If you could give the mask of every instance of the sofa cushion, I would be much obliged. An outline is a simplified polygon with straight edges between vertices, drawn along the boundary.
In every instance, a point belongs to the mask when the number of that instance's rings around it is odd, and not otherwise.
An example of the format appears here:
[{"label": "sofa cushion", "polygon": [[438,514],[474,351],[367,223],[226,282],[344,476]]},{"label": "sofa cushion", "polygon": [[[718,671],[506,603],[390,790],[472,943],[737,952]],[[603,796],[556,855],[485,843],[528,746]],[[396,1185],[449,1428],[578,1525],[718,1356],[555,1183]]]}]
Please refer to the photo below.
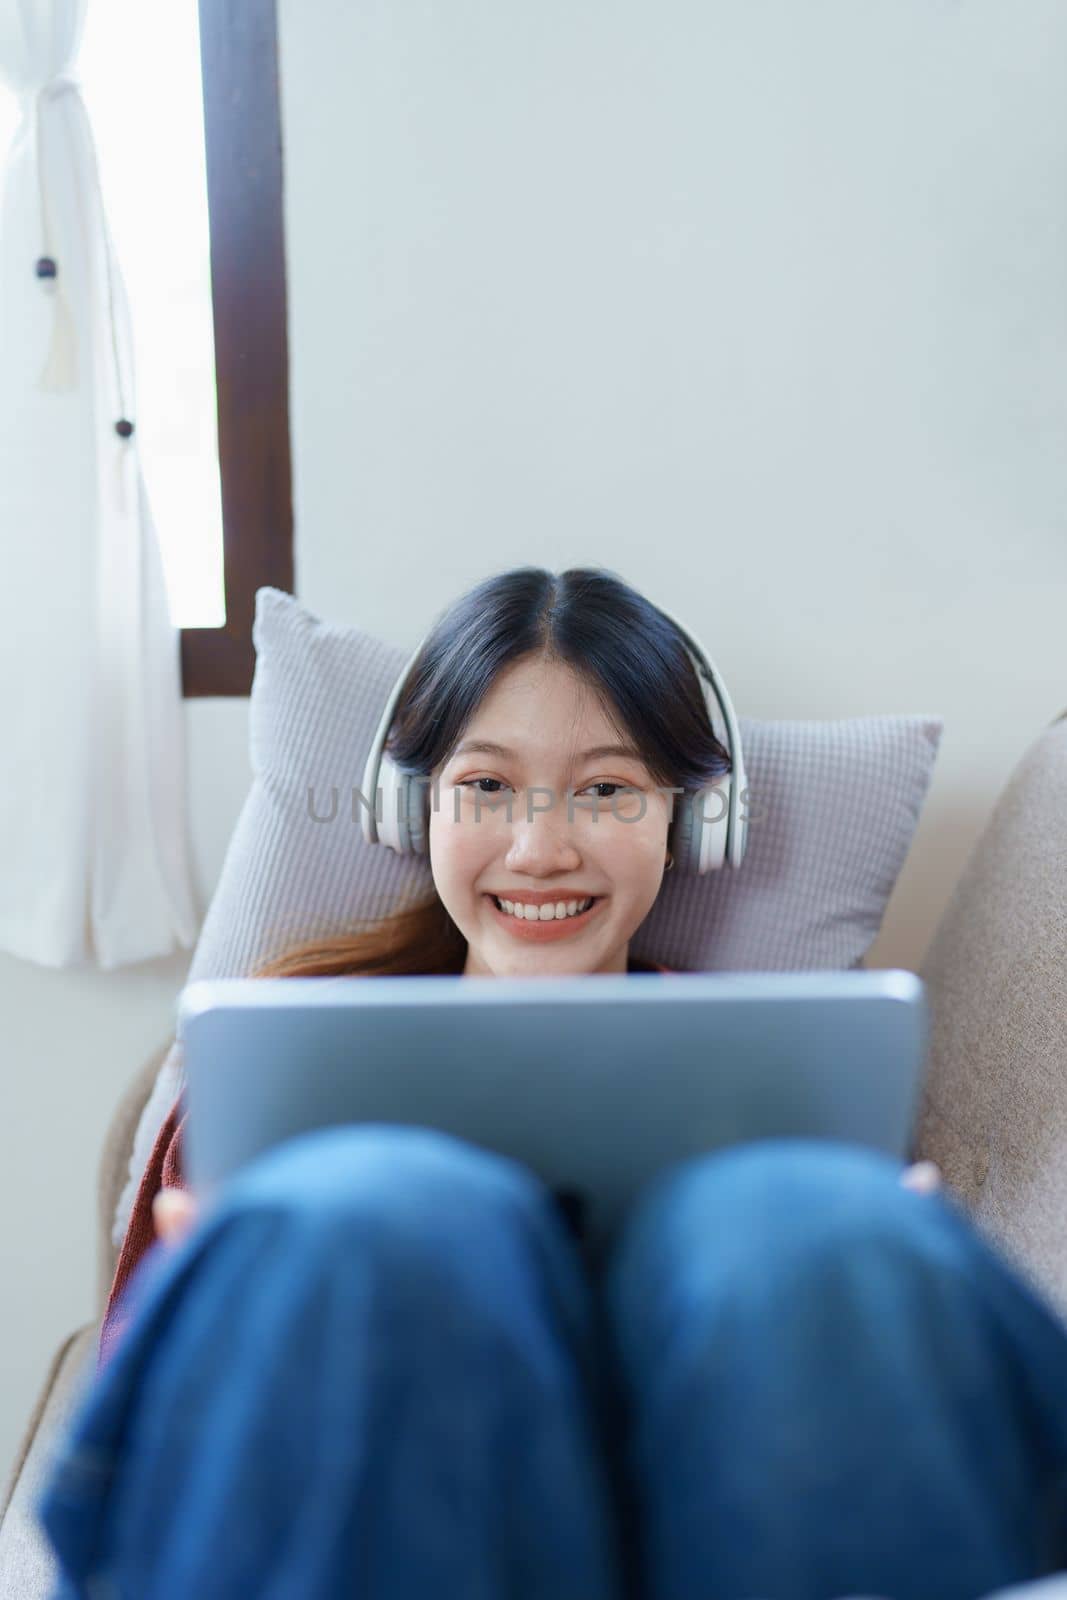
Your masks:
[{"label": "sofa cushion", "polygon": [[78,1330],[58,1349],[15,1465],[13,1482],[0,1527],[0,1600],[52,1600],[57,1568],[50,1546],[37,1521],[34,1511],[56,1448],[94,1371],[100,1323],[92,1322]]},{"label": "sofa cushion", "polygon": [[[789,970],[857,967],[875,937],[913,836],[938,749],[944,721],[935,715],[901,714],[831,720],[767,721],[739,718],[750,798],[747,854],[740,870],[726,868],[702,877],[668,874],[655,904],[630,943],[633,955],[684,970]],[[380,916],[432,888],[429,862],[365,844],[351,790],[361,789],[366,756],[386,698],[409,653],[357,627],[325,623],[285,592],[266,586],[257,591],[253,636],[257,657],[250,704],[251,789],[240,814],[190,968],[188,981],[243,974],[297,940],[335,934],[354,920]],[[127,1181],[116,1211],[114,1237],[120,1242],[148,1152],[180,1086],[180,1050],[173,1045],[139,1125]]]}]

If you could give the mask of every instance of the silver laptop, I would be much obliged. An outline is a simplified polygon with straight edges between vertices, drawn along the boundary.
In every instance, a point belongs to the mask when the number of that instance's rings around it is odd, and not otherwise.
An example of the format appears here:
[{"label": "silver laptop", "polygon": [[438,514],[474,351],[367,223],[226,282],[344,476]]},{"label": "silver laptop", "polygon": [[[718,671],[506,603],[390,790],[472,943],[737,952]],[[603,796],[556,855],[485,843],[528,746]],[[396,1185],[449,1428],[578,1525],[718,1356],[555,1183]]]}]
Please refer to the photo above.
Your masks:
[{"label": "silver laptop", "polygon": [[177,1030],[184,1047],[188,1117],[184,1151],[187,1181],[207,1199],[230,1175],[279,1142],[334,1123],[421,1124],[523,1162],[554,1190],[588,1251],[599,1254],[639,1190],[672,1163],[740,1141],[801,1135],[851,1141],[907,1160],[928,1040],[928,1007],[923,983],[912,971],[894,970],[787,973],[689,973],[466,979],[442,976],[230,979],[194,982],[178,998]]}]

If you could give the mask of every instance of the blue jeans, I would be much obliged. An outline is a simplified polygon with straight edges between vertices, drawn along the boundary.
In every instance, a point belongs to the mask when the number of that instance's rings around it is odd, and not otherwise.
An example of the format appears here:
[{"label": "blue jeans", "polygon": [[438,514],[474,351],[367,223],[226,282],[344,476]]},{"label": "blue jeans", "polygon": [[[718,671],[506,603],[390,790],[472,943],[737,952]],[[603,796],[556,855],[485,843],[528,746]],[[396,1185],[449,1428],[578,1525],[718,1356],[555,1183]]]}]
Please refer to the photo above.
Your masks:
[{"label": "blue jeans", "polygon": [[352,1125],[297,1137],[250,1163],[177,1247],[153,1246],[126,1290],[133,1318],[111,1360],[85,1392],[38,1507],[63,1575],[55,1600],[602,1600],[823,1600],[853,1593],[902,1600],[964,1600],[1066,1566],[1067,1334],[1056,1316],[980,1237],[954,1199],[902,1189],[899,1162],[861,1147],[824,1140],[776,1139],[733,1146],[666,1171],[637,1201],[600,1267],[587,1261],[548,1189],[521,1165],[428,1130]]}]

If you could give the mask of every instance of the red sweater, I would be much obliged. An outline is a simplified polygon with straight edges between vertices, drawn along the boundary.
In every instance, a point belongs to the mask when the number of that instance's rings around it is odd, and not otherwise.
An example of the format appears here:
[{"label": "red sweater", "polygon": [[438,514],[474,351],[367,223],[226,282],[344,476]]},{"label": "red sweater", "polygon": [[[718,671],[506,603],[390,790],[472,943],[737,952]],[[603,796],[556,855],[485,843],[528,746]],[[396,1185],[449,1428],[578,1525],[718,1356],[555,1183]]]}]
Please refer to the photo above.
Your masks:
[{"label": "red sweater", "polygon": [[[182,1140],[187,1115],[183,1097],[180,1093],[158,1132],[135,1197],[104,1314],[98,1350],[98,1369],[104,1365],[128,1320],[119,1313],[119,1301],[131,1275],[157,1239],[152,1210],[154,1196],[164,1187],[188,1188],[183,1175]],[[628,971],[655,971],[667,973],[673,970],[657,963],[646,963],[631,957]]]},{"label": "red sweater", "polygon": [[157,1239],[152,1210],[153,1197],[164,1187],[187,1188],[182,1171],[182,1137],[186,1116],[183,1095],[179,1095],[159,1130],[136,1193],[126,1231],[117,1259],[116,1269],[104,1314],[100,1335],[97,1363],[99,1370],[105,1363],[126,1324],[126,1318],[120,1314],[119,1303],[122,1293],[135,1269]]}]

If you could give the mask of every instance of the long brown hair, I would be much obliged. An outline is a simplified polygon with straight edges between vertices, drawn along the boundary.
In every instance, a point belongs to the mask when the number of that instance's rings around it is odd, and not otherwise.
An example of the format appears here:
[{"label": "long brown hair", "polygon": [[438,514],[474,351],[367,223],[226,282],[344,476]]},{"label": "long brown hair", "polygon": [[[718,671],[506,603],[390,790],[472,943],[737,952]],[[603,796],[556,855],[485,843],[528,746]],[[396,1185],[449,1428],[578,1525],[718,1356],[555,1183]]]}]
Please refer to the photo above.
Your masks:
[{"label": "long brown hair", "polygon": [[468,944],[433,889],[413,905],[328,939],[305,941],[257,966],[251,976],[389,976],[463,973]]},{"label": "long brown hair", "polygon": [[[491,576],[460,597],[438,619],[422,646],[396,708],[386,746],[399,768],[427,778],[446,761],[502,669],[530,654],[565,663],[591,687],[617,732],[636,746],[657,783],[692,789],[713,782],[731,769],[729,754],[714,734],[696,673],[675,623],[620,578],[606,569],[574,568],[557,575],[537,567],[520,567]],[[252,976],[307,976],[460,974],[466,962],[467,942],[433,889],[420,900],[379,919],[358,924],[328,939],[305,941],[258,965]]]}]

